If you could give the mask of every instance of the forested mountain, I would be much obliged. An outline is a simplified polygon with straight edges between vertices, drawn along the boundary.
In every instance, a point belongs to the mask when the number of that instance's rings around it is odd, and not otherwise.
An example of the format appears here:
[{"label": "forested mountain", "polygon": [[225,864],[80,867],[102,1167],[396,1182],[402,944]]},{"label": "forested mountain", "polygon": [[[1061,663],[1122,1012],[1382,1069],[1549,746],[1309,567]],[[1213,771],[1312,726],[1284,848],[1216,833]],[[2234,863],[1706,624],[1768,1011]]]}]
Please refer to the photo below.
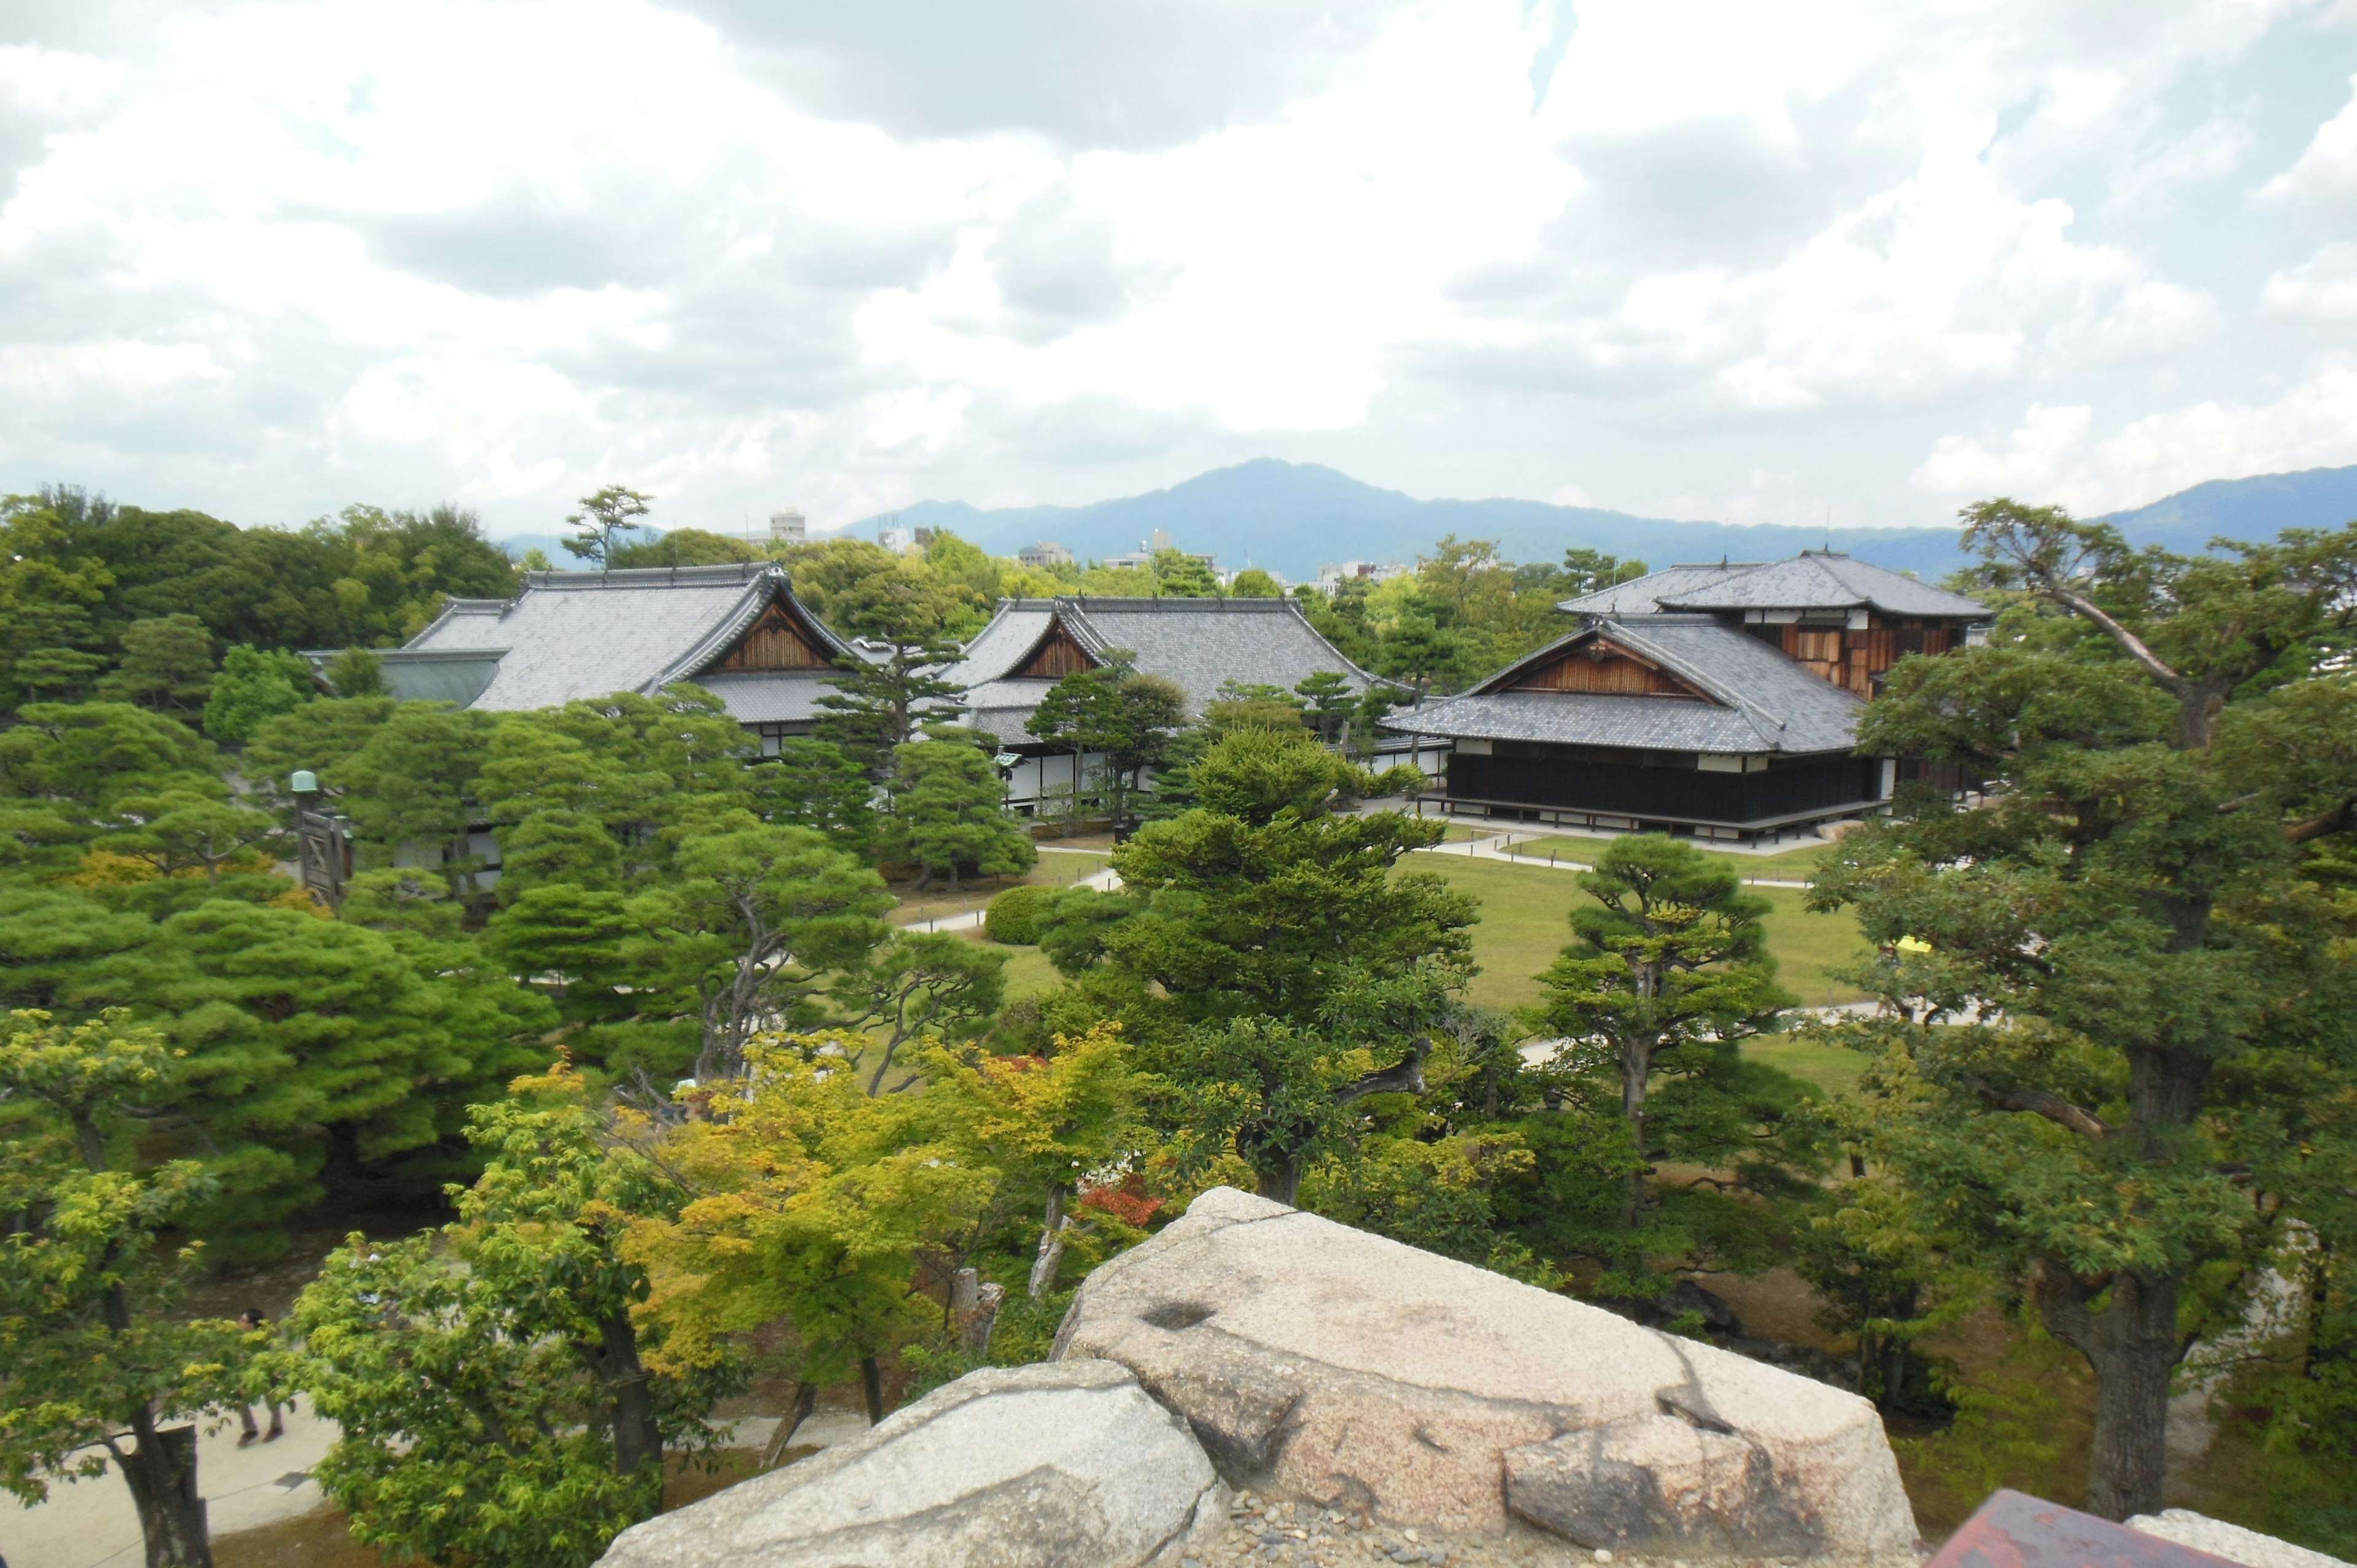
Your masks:
[{"label": "forested mountain", "polygon": [[[1614,510],[1511,499],[1421,499],[1370,485],[1322,466],[1263,458],[1199,476],[1166,489],[1077,507],[979,509],[961,501],[922,501],[888,515],[902,524],[949,529],[995,553],[1010,553],[1043,537],[1065,543],[1084,558],[1133,552],[1157,529],[1167,530],[1181,549],[1216,554],[1223,565],[1255,564],[1298,580],[1313,577],[1319,564],[1347,559],[1410,561],[1444,535],[1496,541],[1503,556],[1519,561],[1556,559],[1567,549],[1585,548],[1652,562],[1776,558],[1827,544],[1884,566],[1936,578],[1965,564],[1953,529],[1742,525],[1642,517]],[[2357,467],[2214,481],[2114,518],[2134,542],[2198,551],[2215,534],[2263,539],[2288,526],[2331,527],[2357,517]],[[869,538],[884,518],[869,518],[845,532]]]}]

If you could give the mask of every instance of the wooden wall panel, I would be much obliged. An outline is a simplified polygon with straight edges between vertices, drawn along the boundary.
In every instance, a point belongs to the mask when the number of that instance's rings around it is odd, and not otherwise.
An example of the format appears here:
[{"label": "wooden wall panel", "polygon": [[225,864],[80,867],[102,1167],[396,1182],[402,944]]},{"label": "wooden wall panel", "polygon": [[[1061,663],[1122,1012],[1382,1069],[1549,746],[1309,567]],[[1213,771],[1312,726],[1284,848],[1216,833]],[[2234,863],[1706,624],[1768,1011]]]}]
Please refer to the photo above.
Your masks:
[{"label": "wooden wall panel", "polygon": [[750,671],[830,667],[831,663],[782,603],[773,602],[737,644],[715,668],[726,671]]},{"label": "wooden wall panel", "polygon": [[1060,619],[1029,657],[1014,673],[1019,677],[1059,679],[1097,667],[1098,662],[1073,639]]},{"label": "wooden wall panel", "polygon": [[1589,642],[1544,665],[1530,671],[1515,683],[1514,690],[1695,697],[1701,693],[1650,663],[1600,640]]}]

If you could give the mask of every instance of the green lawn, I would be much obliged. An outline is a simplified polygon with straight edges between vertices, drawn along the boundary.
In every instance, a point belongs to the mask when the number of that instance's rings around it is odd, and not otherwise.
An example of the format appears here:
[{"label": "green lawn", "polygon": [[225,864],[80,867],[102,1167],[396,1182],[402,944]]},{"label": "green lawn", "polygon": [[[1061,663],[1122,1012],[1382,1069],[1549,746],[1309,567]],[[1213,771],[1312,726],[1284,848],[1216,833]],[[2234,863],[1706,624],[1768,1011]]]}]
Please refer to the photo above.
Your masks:
[{"label": "green lawn", "polygon": [[[1416,870],[1431,870],[1480,900],[1480,923],[1474,930],[1475,957],[1482,971],[1470,988],[1471,1000],[1488,1005],[1517,1008],[1538,1001],[1541,993],[1534,978],[1569,940],[1568,910],[1586,897],[1574,876],[1562,871],[1476,859],[1429,854],[1410,862]],[[1855,961],[1866,949],[1850,915],[1814,915],[1802,908],[1802,890],[1772,887],[1749,889],[1770,902],[1769,948],[1778,961],[1780,981],[1809,1006],[1858,999],[1862,993],[1831,980],[1829,971]]]},{"label": "green lawn", "polygon": [[1033,869],[1020,878],[989,879],[966,886],[953,896],[942,885],[918,893],[910,877],[889,881],[888,889],[899,897],[899,906],[886,916],[894,923],[904,925],[970,912],[985,907],[999,894],[1018,884],[1062,887],[1103,869],[1110,861],[1108,853],[1067,853],[1060,852],[1040,854]]},{"label": "green lawn", "polygon": [[[1713,859],[1728,863],[1743,876],[1789,880],[1806,880],[1813,873],[1819,859],[1835,846],[1825,843],[1804,843],[1772,854],[1745,854],[1709,850],[1696,840],[1694,846]],[[1552,855],[1556,861],[1591,864],[1611,841],[1567,835],[1552,835],[1514,844],[1510,852],[1517,856],[1544,862]]]}]

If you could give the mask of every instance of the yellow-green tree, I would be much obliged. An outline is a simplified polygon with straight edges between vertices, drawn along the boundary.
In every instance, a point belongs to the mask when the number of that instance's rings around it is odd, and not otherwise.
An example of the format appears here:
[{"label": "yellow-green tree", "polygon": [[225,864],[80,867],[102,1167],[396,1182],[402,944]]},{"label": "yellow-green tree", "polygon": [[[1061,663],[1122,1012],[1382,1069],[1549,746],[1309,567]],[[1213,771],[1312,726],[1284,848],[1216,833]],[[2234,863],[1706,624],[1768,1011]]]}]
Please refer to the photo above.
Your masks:
[{"label": "yellow-green tree", "polygon": [[993,1057],[973,1050],[958,1055],[936,1050],[927,1058],[933,1093],[963,1101],[965,1133],[986,1163],[1000,1171],[1006,1182],[1044,1204],[1043,1222],[1028,1291],[1035,1302],[1051,1293],[1065,1248],[1068,1203],[1087,1176],[1133,1153],[1146,1136],[1137,1112],[1143,1083],[1133,1068],[1117,1024],[1103,1023],[1076,1038],[1058,1034],[1051,1050],[1040,1056]]},{"label": "yellow-green tree", "polygon": [[716,1362],[752,1330],[782,1318],[791,1322],[802,1346],[795,1423],[807,1412],[821,1385],[860,1373],[871,1420],[883,1417],[880,1358],[925,1332],[931,1309],[912,1285],[920,1255],[969,1228],[990,1202],[999,1174],[975,1160],[956,1096],[867,1094],[855,1063],[866,1042],[856,1036],[763,1035],[745,1047],[745,1076],[686,1092],[694,1117],[657,1134],[662,1163],[698,1194],[675,1214],[636,1219],[625,1255],[647,1271],[654,1287],[647,1311],[668,1333],[649,1366],[669,1369]]}]

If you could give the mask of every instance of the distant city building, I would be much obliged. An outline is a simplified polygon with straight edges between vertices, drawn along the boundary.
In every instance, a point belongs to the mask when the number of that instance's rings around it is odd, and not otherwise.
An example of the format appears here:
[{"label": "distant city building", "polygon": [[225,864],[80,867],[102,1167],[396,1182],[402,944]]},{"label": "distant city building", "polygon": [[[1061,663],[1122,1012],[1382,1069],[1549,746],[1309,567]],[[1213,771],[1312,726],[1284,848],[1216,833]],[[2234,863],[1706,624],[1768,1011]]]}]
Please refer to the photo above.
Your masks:
[{"label": "distant city building", "polygon": [[1351,561],[1320,566],[1317,585],[1320,591],[1330,596],[1337,591],[1341,582],[1352,579],[1364,579],[1377,584],[1405,574],[1410,569],[1403,564]]},{"label": "distant city building", "polygon": [[915,542],[912,531],[907,527],[895,524],[879,526],[877,537],[877,543],[883,548],[896,553],[903,553],[911,549]]},{"label": "distant city building", "polygon": [[[1110,568],[1151,567],[1157,553],[1174,549],[1170,533],[1164,530],[1155,530],[1138,551],[1103,559],[1099,564]],[[1201,563],[1217,575],[1218,570],[1215,555],[1206,553],[1200,554],[1183,553],[1188,558]]]},{"label": "distant city building", "polygon": [[770,513],[769,522],[772,542],[800,546],[807,542],[807,527],[805,516],[799,509],[787,508]]},{"label": "distant city building", "polygon": [[1036,569],[1072,564],[1074,557],[1071,548],[1060,542],[1042,541],[1026,547],[1017,553],[1017,559],[1023,565]]}]

